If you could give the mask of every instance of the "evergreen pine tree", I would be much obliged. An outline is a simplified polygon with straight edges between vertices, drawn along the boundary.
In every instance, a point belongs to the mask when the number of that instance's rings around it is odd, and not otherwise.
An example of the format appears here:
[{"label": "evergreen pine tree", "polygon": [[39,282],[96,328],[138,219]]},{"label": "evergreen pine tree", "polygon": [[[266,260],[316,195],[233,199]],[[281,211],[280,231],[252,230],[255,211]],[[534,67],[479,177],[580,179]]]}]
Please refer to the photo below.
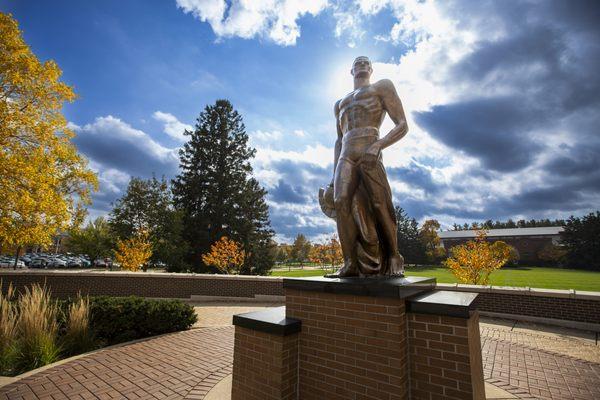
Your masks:
[{"label": "evergreen pine tree", "polygon": [[567,253],[567,263],[571,267],[591,269],[600,271],[600,210],[594,213],[590,213],[580,218],[571,216],[566,222],[563,233],[561,231],[561,241]]},{"label": "evergreen pine tree", "polygon": [[404,258],[406,264],[419,264],[425,262],[425,249],[419,237],[419,230],[417,221],[413,218],[409,218],[405,211],[400,207],[396,205],[395,211],[397,222],[397,229],[398,247],[400,252]]},{"label": "evergreen pine tree", "polygon": [[242,244],[247,256],[241,272],[247,274],[265,274],[273,264],[271,245],[272,231],[270,227],[268,208],[265,199],[266,192],[252,176],[252,168],[250,162],[256,151],[248,146],[248,138],[241,116],[227,100],[217,100],[215,104],[207,106],[198,118],[194,132],[184,132],[190,138],[180,151],[180,174],[173,180],[173,191],[177,207],[183,211],[184,236],[191,247],[190,261],[194,270],[205,272],[208,268],[201,262],[201,255],[208,251],[211,244],[225,235]]}]

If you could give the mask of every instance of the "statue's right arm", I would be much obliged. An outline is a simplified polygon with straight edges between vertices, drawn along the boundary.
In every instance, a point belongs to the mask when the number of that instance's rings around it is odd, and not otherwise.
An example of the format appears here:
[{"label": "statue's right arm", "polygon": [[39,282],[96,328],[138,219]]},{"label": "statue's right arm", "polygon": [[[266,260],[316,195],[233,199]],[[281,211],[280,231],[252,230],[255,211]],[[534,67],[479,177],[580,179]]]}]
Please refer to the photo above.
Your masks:
[{"label": "statue's right arm", "polygon": [[[333,172],[335,177],[335,172],[340,155],[341,151],[342,143],[342,133],[341,128],[339,122],[339,113],[340,111],[339,106],[341,100],[339,100],[335,103],[334,110],[336,124],[337,138],[335,143],[334,158],[334,167]],[[331,183],[333,186],[333,177]]]}]

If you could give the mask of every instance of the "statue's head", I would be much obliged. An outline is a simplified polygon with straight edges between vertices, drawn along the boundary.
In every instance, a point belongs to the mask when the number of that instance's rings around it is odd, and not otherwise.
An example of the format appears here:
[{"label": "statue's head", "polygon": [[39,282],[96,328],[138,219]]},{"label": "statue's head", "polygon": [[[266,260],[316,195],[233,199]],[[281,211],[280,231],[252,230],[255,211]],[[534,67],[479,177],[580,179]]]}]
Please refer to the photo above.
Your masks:
[{"label": "statue's head", "polygon": [[351,73],[355,78],[361,76],[370,77],[372,71],[372,67],[371,62],[368,57],[364,56],[358,56],[354,61],[352,66]]}]

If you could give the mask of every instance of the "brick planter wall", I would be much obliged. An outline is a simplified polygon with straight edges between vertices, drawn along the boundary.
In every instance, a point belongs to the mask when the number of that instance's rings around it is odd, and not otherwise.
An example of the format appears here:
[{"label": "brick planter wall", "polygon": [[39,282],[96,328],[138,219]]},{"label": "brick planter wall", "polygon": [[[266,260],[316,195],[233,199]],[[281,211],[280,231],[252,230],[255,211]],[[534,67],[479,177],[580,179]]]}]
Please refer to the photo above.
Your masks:
[{"label": "brick planter wall", "polygon": [[297,400],[298,335],[298,334],[284,336],[261,332],[237,326],[235,330],[234,359],[232,391],[232,400]]},{"label": "brick planter wall", "polygon": [[61,298],[76,296],[79,291],[84,295],[136,296],[156,298],[181,298],[186,299],[192,296],[217,296],[254,298],[256,295],[283,296],[282,278],[273,277],[235,276],[201,274],[108,272],[26,271],[0,271],[0,280],[4,282],[2,290],[6,290],[9,282],[19,290],[34,283],[44,284],[51,289],[53,296]]},{"label": "brick planter wall", "polygon": [[454,284],[437,284],[437,289],[478,293],[475,307],[480,311],[495,313],[546,318],[594,324],[600,324],[600,293],[583,291],[500,287]]}]

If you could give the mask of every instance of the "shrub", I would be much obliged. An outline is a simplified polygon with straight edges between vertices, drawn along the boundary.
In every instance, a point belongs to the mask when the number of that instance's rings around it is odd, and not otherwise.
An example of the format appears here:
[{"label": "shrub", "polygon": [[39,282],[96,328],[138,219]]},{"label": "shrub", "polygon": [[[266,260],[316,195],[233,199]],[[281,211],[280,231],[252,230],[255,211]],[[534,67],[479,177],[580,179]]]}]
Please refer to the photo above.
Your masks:
[{"label": "shrub", "polygon": [[451,249],[451,255],[443,264],[450,269],[457,279],[462,283],[485,285],[489,283],[489,275],[494,271],[506,264],[510,257],[510,246],[501,241],[496,241],[491,243],[486,240],[486,235],[485,231],[478,231],[476,240],[468,242],[462,245],[456,246]]},{"label": "shrub", "polygon": [[564,264],[567,254],[567,250],[563,246],[559,246],[549,243],[540,250],[537,255],[542,265],[553,266],[560,266]]},{"label": "shrub", "polygon": [[513,267],[519,264],[519,262],[521,259],[521,255],[519,254],[519,250],[518,250],[513,246],[507,244],[509,253],[508,260],[505,264]]},{"label": "shrub", "polygon": [[193,325],[197,319],[193,307],[178,300],[151,300],[138,297],[111,297],[103,296],[90,299],[91,324],[98,339],[109,345],[150,336],[187,329]]}]

